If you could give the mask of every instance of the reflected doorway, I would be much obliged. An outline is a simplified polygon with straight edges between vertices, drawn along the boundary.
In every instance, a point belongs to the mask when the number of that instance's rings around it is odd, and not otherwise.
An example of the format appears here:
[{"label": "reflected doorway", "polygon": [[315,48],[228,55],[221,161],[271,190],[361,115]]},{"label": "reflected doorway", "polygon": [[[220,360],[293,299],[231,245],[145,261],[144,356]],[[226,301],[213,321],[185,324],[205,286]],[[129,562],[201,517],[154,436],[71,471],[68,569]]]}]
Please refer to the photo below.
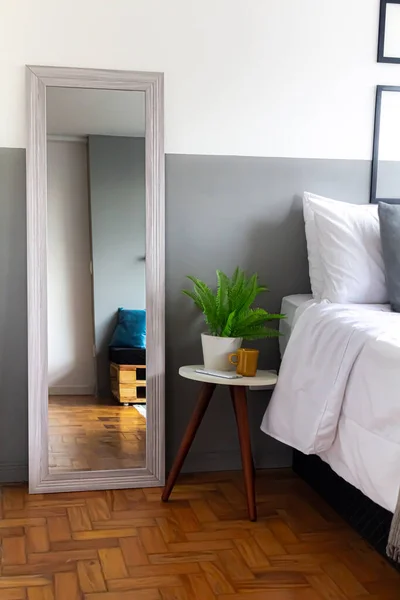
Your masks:
[{"label": "reflected doorway", "polygon": [[49,431],[49,473],[54,474],[65,472],[126,469],[146,467],[146,317],[145,294],[145,109],[143,92],[48,87],[47,92],[47,151],[48,339]]}]

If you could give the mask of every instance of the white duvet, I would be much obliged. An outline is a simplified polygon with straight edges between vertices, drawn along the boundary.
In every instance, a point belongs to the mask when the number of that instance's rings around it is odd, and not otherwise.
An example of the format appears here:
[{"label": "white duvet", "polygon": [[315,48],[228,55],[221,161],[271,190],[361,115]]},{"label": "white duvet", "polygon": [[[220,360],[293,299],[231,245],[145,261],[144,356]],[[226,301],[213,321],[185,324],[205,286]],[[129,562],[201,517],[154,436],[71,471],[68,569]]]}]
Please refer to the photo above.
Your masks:
[{"label": "white duvet", "polygon": [[388,307],[380,305],[340,305],[324,302],[317,304],[309,302],[299,315],[284,355],[277,385],[260,428],[267,434],[307,454],[318,454],[341,476],[377,503],[393,512],[396,504],[400,482],[400,314],[392,313]]}]

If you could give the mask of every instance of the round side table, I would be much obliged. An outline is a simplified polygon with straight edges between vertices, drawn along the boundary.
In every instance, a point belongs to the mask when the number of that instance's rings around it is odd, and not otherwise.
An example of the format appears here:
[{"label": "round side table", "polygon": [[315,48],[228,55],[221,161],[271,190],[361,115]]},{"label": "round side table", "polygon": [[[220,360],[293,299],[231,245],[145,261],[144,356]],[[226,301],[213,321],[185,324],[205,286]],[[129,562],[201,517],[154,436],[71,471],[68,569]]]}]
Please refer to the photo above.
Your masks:
[{"label": "round side table", "polygon": [[271,371],[259,370],[255,377],[245,377],[234,379],[228,379],[197,373],[196,370],[204,366],[195,365],[180,367],[179,376],[202,383],[197,402],[166,483],[161,499],[166,502],[169,498],[190,448],[210,402],[217,385],[228,386],[235,414],[240,445],[249,517],[251,521],[255,521],[257,517],[254,480],[255,474],[251,445],[247,406],[246,388],[273,386],[277,383],[277,374]]}]

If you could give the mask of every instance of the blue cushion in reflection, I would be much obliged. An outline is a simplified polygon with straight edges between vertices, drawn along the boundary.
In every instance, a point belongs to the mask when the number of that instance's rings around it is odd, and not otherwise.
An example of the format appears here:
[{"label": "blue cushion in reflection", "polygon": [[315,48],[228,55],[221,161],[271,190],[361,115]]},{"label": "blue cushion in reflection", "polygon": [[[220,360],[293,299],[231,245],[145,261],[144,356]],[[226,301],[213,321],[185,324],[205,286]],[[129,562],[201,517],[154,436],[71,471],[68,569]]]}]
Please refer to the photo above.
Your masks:
[{"label": "blue cushion in reflection", "polygon": [[120,308],[118,310],[118,322],[113,334],[112,339],[109,345],[115,348],[146,348],[146,310],[131,310]]}]

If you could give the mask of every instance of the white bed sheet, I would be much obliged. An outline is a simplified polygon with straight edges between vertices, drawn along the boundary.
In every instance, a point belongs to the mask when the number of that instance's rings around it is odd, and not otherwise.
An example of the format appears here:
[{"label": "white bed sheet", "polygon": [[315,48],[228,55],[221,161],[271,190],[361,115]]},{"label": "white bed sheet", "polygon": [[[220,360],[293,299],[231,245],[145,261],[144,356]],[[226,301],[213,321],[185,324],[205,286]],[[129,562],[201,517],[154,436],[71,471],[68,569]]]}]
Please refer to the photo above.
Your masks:
[{"label": "white bed sheet", "polygon": [[282,314],[286,315],[285,319],[280,321],[279,330],[282,335],[279,339],[280,354],[283,356],[285,350],[293,329],[296,316],[296,312],[299,307],[303,306],[313,300],[313,296],[310,294],[298,294],[294,295],[286,296],[282,299],[281,310]]},{"label": "white bed sheet", "polygon": [[394,512],[400,483],[400,314],[392,313],[386,305],[343,305],[309,302],[296,311],[296,322],[283,359],[278,382],[261,427],[264,432],[307,454],[318,454],[342,477],[384,508]]}]

